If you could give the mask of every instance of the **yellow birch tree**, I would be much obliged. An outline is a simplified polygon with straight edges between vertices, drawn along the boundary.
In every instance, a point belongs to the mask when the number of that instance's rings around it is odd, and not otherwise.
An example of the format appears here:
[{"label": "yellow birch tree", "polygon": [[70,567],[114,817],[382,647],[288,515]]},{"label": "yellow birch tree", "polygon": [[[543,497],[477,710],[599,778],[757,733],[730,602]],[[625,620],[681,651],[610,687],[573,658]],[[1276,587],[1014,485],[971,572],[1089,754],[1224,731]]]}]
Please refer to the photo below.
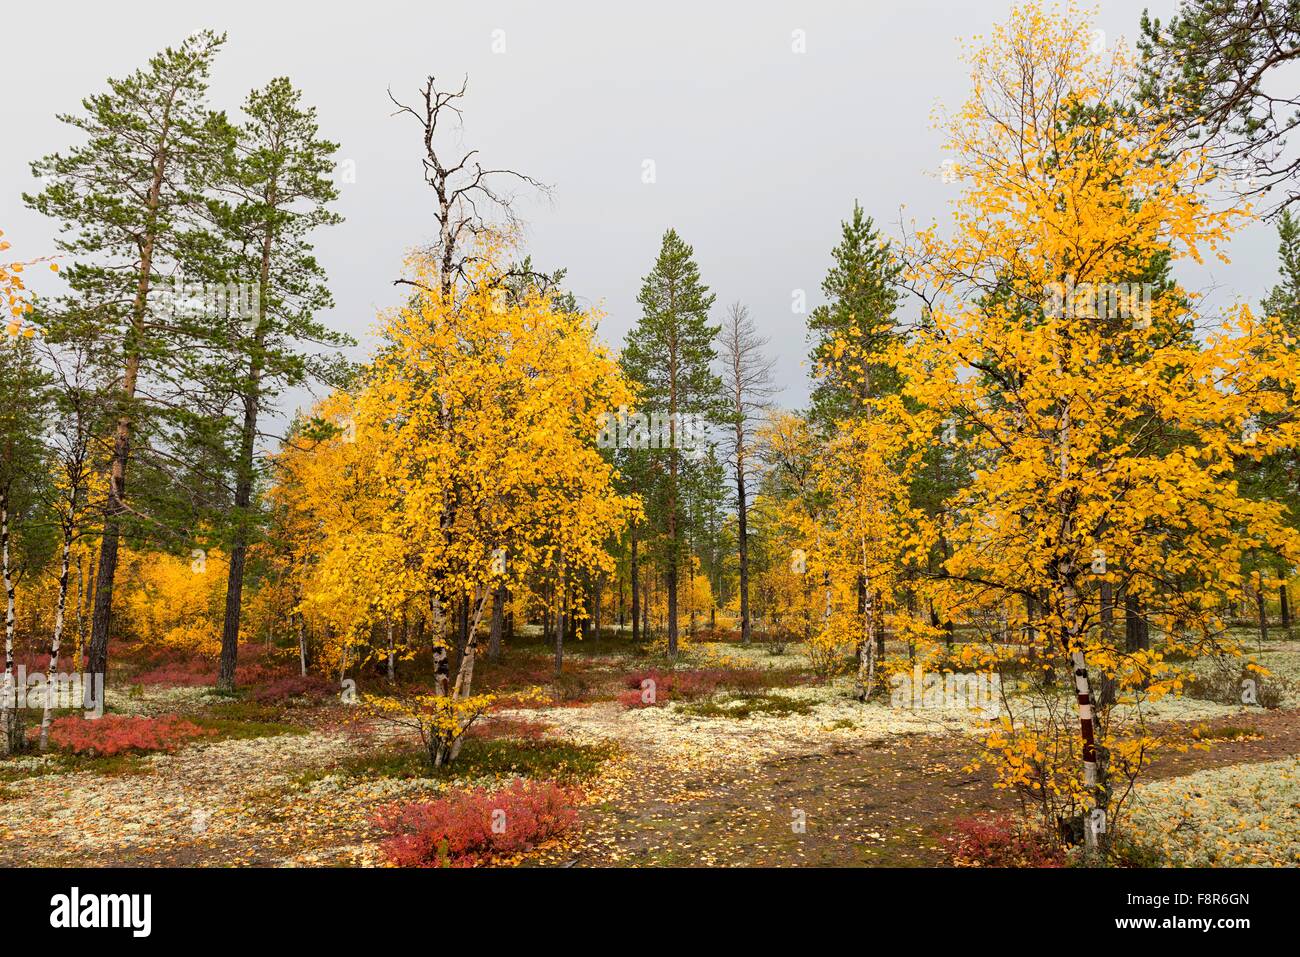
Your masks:
[{"label": "yellow birch tree", "polygon": [[[1042,603],[1038,649],[1064,664],[1078,721],[1071,750],[1058,761],[1035,714],[1008,717],[989,741],[1006,783],[1034,790],[1082,821],[1089,858],[1102,856],[1124,795],[1110,784],[1140,771],[1153,744],[1142,731],[1110,726],[1108,702],[1097,702],[1096,679],[1104,675],[1127,708],[1177,690],[1182,678],[1164,659],[1172,649],[1194,655],[1231,650],[1219,612],[1242,593],[1242,555],[1267,544],[1295,559],[1298,545],[1278,503],[1248,499],[1234,481],[1234,462],[1295,444],[1295,367],[1287,362],[1280,326],[1239,308],[1223,318],[1201,316],[1197,299],[1169,278],[1167,264],[1213,254],[1248,211],[1214,206],[1208,188],[1216,172],[1198,150],[1172,151],[1169,130],[1131,98],[1132,58],[1122,47],[1098,53],[1087,24],[1072,10],[1052,15],[1033,5],[1020,8],[969,54],[974,92],[963,107],[943,121],[964,189],[945,237],[936,226],[919,232],[910,251],[909,278],[926,300],[928,318],[903,360],[909,398],[935,413],[976,466],[972,482],[947,504],[943,533],[953,549],[943,571],[952,600],[971,608],[1010,596]],[[1165,640],[1162,647],[1126,648],[1106,621],[1103,586],[1139,597]],[[1260,413],[1276,413],[1284,423],[1264,436],[1251,429]]]}]

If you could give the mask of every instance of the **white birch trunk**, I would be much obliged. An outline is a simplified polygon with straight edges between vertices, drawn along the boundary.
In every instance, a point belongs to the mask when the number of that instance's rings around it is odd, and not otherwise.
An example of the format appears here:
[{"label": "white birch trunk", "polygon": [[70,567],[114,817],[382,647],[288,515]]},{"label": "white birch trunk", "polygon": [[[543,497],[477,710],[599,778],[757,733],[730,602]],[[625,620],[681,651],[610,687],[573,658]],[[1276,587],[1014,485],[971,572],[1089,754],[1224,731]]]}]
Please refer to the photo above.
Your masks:
[{"label": "white birch trunk", "polygon": [[[456,680],[451,692],[452,702],[471,696],[473,675],[478,639],[478,630],[491,592],[484,588],[472,620],[469,625],[465,651],[460,663]],[[458,757],[464,741],[463,727],[461,732],[449,746],[439,746],[441,760],[434,763],[449,763]]]},{"label": "white birch trunk", "polygon": [[49,729],[52,719],[55,688],[55,676],[58,671],[58,661],[64,627],[66,603],[68,590],[70,557],[72,539],[71,528],[65,531],[61,557],[61,564],[54,626],[51,643],[50,658],[47,667],[46,695],[39,735],[39,747],[41,751],[47,750]]},{"label": "white birch trunk", "polygon": [[22,749],[22,733],[19,707],[22,703],[18,698],[26,689],[17,689],[14,662],[14,644],[16,601],[15,586],[11,568],[8,488],[0,490],[0,551],[2,555],[3,581],[6,597],[5,634],[5,665],[3,686],[0,690],[0,741],[4,754],[14,753]]},{"label": "white birch trunk", "polygon": [[866,702],[874,689],[876,666],[876,644],[874,640],[875,620],[875,605],[872,587],[868,570],[866,536],[861,538],[862,560],[863,617],[861,634],[858,644],[858,661],[857,694],[859,700]]}]

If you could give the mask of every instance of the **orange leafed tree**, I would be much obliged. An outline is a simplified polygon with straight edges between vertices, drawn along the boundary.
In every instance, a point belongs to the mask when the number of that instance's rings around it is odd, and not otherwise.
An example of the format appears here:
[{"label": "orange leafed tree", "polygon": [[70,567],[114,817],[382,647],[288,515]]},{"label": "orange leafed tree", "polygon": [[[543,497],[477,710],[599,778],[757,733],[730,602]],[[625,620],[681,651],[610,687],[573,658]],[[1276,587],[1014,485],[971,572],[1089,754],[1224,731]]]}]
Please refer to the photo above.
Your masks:
[{"label": "orange leafed tree", "polygon": [[635,398],[608,350],[596,340],[594,315],[564,310],[548,292],[508,288],[497,250],[485,249],[469,267],[465,284],[444,288],[436,259],[418,253],[408,262],[409,302],[382,319],[380,348],[362,374],[356,396],[336,395],[318,411],[335,426],[333,434],[315,442],[296,442],[281,457],[283,480],[273,494],[294,518],[299,552],[300,608],[362,641],[372,624],[390,622],[404,608],[432,609],[433,640],[440,656],[454,648],[452,611],[464,605],[468,623],[454,672],[431,694],[412,700],[372,699],[376,712],[419,729],[436,765],[455,759],[465,730],[490,702],[472,691],[483,611],[498,587],[522,588],[527,576],[551,576],[563,593],[579,580],[613,572],[613,560],[604,546],[639,508],[635,500],[614,491],[614,470],[595,445],[602,417]]},{"label": "orange leafed tree", "polygon": [[480,621],[495,586],[518,584],[526,571],[555,573],[561,592],[581,573],[612,573],[613,561],[603,546],[635,512],[635,501],[614,491],[613,470],[595,444],[602,416],[632,401],[633,395],[609,352],[595,340],[595,317],[558,308],[551,296],[532,289],[513,293],[506,289],[496,250],[485,249],[463,291],[443,292],[436,262],[417,254],[408,265],[415,293],[408,305],[389,316],[382,331],[384,342],[369,371],[355,416],[358,440],[375,435],[384,527],[402,542],[410,577],[441,606],[467,601],[469,623],[457,670],[440,701],[432,702],[442,728],[430,749],[435,765],[455,758],[466,723],[479,709],[472,691]]},{"label": "orange leafed tree", "polygon": [[[1083,817],[1090,854],[1101,854],[1126,791],[1111,785],[1134,776],[1148,759],[1152,740],[1122,722],[1145,702],[1177,690],[1181,677],[1164,656],[1232,651],[1219,613],[1242,594],[1241,559],[1265,544],[1297,559],[1300,547],[1279,503],[1250,499],[1234,480],[1234,464],[1294,445],[1296,369],[1287,356],[1280,327],[1241,308],[1221,317],[1202,315],[1197,298],[1170,279],[1167,264],[1215,252],[1248,211],[1217,207],[1209,198],[1214,169],[1195,149],[1171,155],[1168,130],[1131,103],[1131,59],[1123,48],[1097,53],[1088,26],[1071,11],[1058,15],[1027,5],[971,52],[972,97],[944,123],[964,190],[948,232],[922,230],[910,251],[910,279],[927,300],[927,320],[903,359],[910,400],[931,411],[975,467],[973,481],[946,503],[943,533],[952,549],[937,589],[943,602],[970,615],[1009,598],[1044,610],[1028,631],[1032,653],[1059,661],[1071,678],[1051,699],[1076,710],[1074,744],[1057,760],[1040,713],[1008,717],[990,740],[1005,780],[1048,798],[1044,806]],[[1138,602],[1166,641],[1160,648],[1127,646],[1113,623],[1116,593]],[[1251,427],[1261,412],[1281,422],[1265,435]],[[1122,706],[1097,698],[1099,677]]]}]

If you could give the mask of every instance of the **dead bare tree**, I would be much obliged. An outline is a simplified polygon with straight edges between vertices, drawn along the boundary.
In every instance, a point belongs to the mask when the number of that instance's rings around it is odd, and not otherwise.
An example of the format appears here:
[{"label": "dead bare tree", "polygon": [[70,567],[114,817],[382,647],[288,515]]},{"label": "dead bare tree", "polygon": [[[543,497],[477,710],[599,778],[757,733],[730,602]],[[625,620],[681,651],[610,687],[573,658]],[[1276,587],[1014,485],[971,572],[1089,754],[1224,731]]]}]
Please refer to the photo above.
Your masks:
[{"label": "dead bare tree", "polygon": [[746,306],[737,301],[729,306],[718,336],[724,394],[729,406],[728,427],[723,442],[734,477],[737,502],[739,577],[739,594],[742,640],[746,644],[751,640],[747,517],[748,507],[747,481],[754,457],[753,438],[763,414],[771,407],[773,396],[779,391],[774,383],[774,359],[763,353],[770,340],[759,335]]},{"label": "dead bare tree", "polygon": [[[514,209],[515,196],[497,184],[512,180],[549,195],[549,187],[522,173],[509,169],[484,168],[478,158],[478,150],[469,150],[453,161],[446,159],[437,142],[440,123],[460,123],[463,115],[458,102],[464,97],[468,83],[467,76],[457,91],[438,91],[434,76],[428,76],[422,89],[420,102],[414,108],[399,101],[388,91],[389,98],[397,108],[393,116],[409,115],[418,122],[422,130],[423,178],[435,194],[438,237],[432,250],[438,263],[440,290],[444,296],[450,295],[457,281],[466,277],[466,267],[478,258],[474,252],[477,239],[486,235],[512,232],[521,225]],[[396,284],[418,285],[411,280],[399,279]]]}]

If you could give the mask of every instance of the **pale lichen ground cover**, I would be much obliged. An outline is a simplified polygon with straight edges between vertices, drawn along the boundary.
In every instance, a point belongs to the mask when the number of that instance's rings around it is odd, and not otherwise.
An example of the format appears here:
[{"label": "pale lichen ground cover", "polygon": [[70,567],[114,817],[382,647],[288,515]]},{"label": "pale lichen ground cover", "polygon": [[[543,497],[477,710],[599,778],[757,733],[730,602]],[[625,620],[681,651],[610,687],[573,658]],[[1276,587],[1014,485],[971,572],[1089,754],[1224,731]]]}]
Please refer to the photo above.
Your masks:
[{"label": "pale lichen ground cover", "polygon": [[[176,754],[145,758],[139,773],[113,777],[80,772],[43,774],[50,759],[32,755],[12,760],[7,767],[35,777],[9,782],[0,820],[0,840],[28,839],[51,861],[110,863],[134,852],[186,853],[230,863],[377,863],[371,819],[376,803],[427,798],[447,788],[489,782],[393,778],[359,779],[336,765],[357,749],[356,738],[315,729],[307,734],[192,744]],[[502,714],[545,723],[548,737],[619,746],[622,755],[604,765],[593,799],[610,799],[622,777],[640,781],[660,768],[661,789],[674,782],[688,783],[695,769],[752,769],[772,758],[819,750],[878,746],[879,742],[915,735],[978,735],[988,726],[984,716],[968,708],[893,708],[887,698],[864,705],[855,699],[850,676],[772,689],[754,696],[787,699],[787,713],[724,714],[747,699],[743,693],[722,691],[705,700],[713,707],[697,714],[699,702],[668,701],[657,707],[626,709],[617,701],[597,700],[584,706],[517,709]],[[1300,864],[1299,762],[1292,760],[1269,764],[1243,765],[1142,786],[1134,802],[1133,825],[1150,843],[1169,850],[1173,864]],[[679,667],[744,667],[802,672],[808,663],[797,643],[774,656],[766,645],[698,644],[682,656]],[[207,688],[149,688],[109,692],[110,709],[121,714],[193,713],[213,703]],[[1259,709],[1173,696],[1142,707],[1148,720],[1197,721]],[[1275,643],[1257,656],[1261,664],[1287,680],[1300,680],[1300,645]],[[616,673],[652,667],[643,660],[617,656],[601,663]],[[378,747],[389,734],[370,728],[367,744]]]},{"label": "pale lichen ground cover", "polygon": [[1225,669],[1234,674],[1239,674],[1242,667],[1248,662],[1254,662],[1266,669],[1269,674],[1263,680],[1268,683],[1270,676],[1281,690],[1279,705],[1285,708],[1300,707],[1300,642],[1271,642],[1260,649],[1248,645],[1244,648],[1242,658],[1203,659],[1193,663],[1192,670],[1206,675],[1216,669]]},{"label": "pale lichen ground cover", "polygon": [[1170,866],[1300,866],[1300,758],[1293,757],[1281,761],[1231,766],[1141,785],[1136,790],[1128,824],[1139,840],[1159,850]]},{"label": "pale lichen ground cover", "polygon": [[106,689],[104,697],[107,711],[114,714],[153,717],[169,714],[194,712],[204,707],[223,700],[209,686],[191,686],[129,685],[121,688],[110,687]]},{"label": "pale lichen ground cover", "polygon": [[[837,679],[828,683],[777,689],[771,694],[808,706],[808,714],[755,714],[742,718],[723,715],[702,716],[689,713],[681,702],[669,701],[654,707],[626,709],[617,702],[599,702],[586,707],[551,709],[518,709],[505,713],[511,718],[547,722],[555,735],[586,744],[615,742],[639,751],[697,765],[756,764],[774,756],[839,744],[864,743],[901,735],[971,732],[981,724],[978,716],[963,709],[921,709],[893,708],[886,702],[861,703],[853,698],[851,680]],[[709,699],[724,708],[739,696],[723,691]]]},{"label": "pale lichen ground cover", "polygon": [[[669,699],[658,706],[628,709],[609,700],[575,708],[516,709],[505,713],[508,717],[548,723],[553,734],[583,743],[617,742],[642,751],[680,758],[691,754],[698,763],[759,762],[778,754],[836,744],[868,743],[897,735],[958,733],[978,736],[988,730],[990,715],[970,707],[893,707],[887,697],[865,705],[854,699],[852,677],[843,676],[820,683],[774,689],[771,694],[807,705],[808,714],[752,714],[742,719],[725,714],[695,715],[689,705]],[[791,643],[777,656],[765,644],[698,643],[681,656],[678,667],[714,667],[796,669],[808,665],[801,645]],[[1229,704],[1173,694],[1158,700],[1118,704],[1115,717],[1123,722],[1135,717],[1139,706],[1146,722],[1199,722],[1261,710],[1258,705]],[[1257,656],[1260,663],[1283,677],[1300,671],[1300,652],[1280,644]],[[1006,687],[1009,704],[1019,718],[1042,704],[1040,696],[1026,694],[1015,684]],[[723,710],[739,705],[743,696],[723,690],[706,699]],[[1063,708],[1074,708],[1074,697],[1063,684],[1058,704]],[[1003,701],[996,701],[1000,713],[1006,714]]]},{"label": "pale lichen ground cover", "polygon": [[189,745],[172,754],[153,754],[142,759],[139,772],[107,775],[86,771],[36,776],[9,783],[0,813],[0,843],[23,842],[40,849],[44,861],[88,865],[111,863],[125,852],[144,847],[155,850],[213,843],[259,825],[255,794],[281,790],[302,770],[333,762],[349,745],[341,734],[304,734],[227,740]]}]

